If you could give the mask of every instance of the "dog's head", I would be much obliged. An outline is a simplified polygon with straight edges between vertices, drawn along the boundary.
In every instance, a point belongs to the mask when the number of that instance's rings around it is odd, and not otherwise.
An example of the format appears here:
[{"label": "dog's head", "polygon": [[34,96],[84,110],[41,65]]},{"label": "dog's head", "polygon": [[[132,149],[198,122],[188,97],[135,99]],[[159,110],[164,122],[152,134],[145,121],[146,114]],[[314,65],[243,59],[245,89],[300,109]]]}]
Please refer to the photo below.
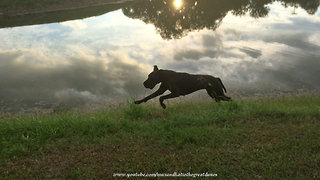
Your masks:
[{"label": "dog's head", "polygon": [[160,79],[159,70],[156,64],[154,67],[153,73],[152,71],[148,76],[148,78],[146,81],[145,80],[143,84],[146,88],[153,89],[156,85],[156,84],[160,83]]}]

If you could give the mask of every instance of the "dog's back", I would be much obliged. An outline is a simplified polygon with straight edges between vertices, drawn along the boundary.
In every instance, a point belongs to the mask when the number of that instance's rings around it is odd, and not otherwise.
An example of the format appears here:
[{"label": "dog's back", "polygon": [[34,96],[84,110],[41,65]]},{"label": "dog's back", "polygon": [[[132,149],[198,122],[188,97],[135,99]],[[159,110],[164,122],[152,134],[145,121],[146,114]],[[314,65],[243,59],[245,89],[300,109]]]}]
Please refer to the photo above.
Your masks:
[{"label": "dog's back", "polygon": [[212,76],[208,75],[195,74],[191,74],[183,72],[177,72],[170,70],[159,70],[161,74],[160,76],[161,78],[161,82],[172,92],[182,95],[190,94],[192,92],[202,89],[206,89],[210,86],[223,88],[220,83],[220,81],[216,78]]}]

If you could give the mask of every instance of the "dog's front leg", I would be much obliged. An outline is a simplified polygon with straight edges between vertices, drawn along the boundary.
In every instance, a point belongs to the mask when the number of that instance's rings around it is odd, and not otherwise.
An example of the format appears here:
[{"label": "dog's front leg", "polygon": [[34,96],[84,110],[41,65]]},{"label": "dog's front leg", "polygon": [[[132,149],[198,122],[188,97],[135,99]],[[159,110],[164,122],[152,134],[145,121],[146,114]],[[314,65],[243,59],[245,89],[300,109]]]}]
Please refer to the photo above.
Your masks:
[{"label": "dog's front leg", "polygon": [[149,100],[162,94],[168,89],[166,88],[161,84],[158,90],[150,95],[141,100],[138,100],[133,103],[138,104],[139,104],[143,102],[147,102]]}]

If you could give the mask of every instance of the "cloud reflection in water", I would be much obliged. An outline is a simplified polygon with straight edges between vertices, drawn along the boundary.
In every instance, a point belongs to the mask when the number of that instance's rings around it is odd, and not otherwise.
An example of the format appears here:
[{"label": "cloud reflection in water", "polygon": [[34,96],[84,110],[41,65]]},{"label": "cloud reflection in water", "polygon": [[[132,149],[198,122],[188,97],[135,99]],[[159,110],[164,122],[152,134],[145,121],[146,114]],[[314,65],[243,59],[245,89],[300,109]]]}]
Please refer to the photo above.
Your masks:
[{"label": "cloud reflection in water", "polygon": [[256,89],[265,91],[274,89],[289,90],[295,90],[300,88],[315,89],[320,89],[320,46],[319,34],[320,24],[319,12],[311,15],[301,8],[296,9],[297,15],[291,15],[291,9],[284,8],[279,2],[268,6],[270,10],[268,17],[258,18],[247,16],[240,17],[227,13],[215,31],[205,28],[199,31],[189,32],[179,39],[163,40],[153,24],[146,24],[141,21],[128,18],[119,11],[88,19],[43,25],[39,25],[5,29],[0,29],[0,35],[4,41],[0,46],[0,95],[2,107],[7,104],[18,106],[23,103],[32,104],[38,101],[55,102],[74,102],[78,104],[105,101],[123,100],[142,95],[147,92],[141,84],[144,80],[154,64],[158,64],[160,68],[165,68],[193,73],[209,74],[220,77],[226,82],[229,92],[234,92],[239,90]]}]

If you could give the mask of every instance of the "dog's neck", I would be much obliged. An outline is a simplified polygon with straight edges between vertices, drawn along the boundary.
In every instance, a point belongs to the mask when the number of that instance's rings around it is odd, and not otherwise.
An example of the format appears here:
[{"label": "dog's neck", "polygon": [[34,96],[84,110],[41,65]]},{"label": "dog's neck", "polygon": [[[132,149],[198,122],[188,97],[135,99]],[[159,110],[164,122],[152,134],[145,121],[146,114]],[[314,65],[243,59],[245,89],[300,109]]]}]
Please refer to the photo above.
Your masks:
[{"label": "dog's neck", "polygon": [[160,82],[161,83],[165,80],[170,78],[172,75],[173,74],[177,72],[170,70],[165,70],[161,69],[159,70],[158,70]]}]

